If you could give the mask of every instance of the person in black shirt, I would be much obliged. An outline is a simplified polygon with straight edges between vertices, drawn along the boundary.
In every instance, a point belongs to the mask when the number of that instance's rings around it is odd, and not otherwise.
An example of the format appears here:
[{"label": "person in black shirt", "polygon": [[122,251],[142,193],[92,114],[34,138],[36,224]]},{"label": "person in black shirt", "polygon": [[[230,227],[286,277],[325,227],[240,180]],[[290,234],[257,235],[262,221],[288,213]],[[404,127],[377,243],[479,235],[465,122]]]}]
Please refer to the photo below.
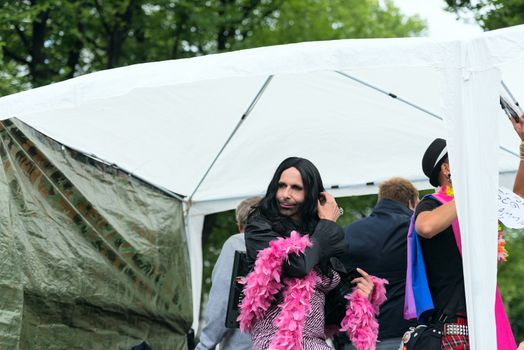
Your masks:
[{"label": "person in black shirt", "polygon": [[[415,212],[415,228],[419,238],[425,264],[429,288],[435,309],[430,317],[431,322],[446,317],[446,323],[454,324],[453,328],[444,326],[444,334],[441,349],[469,349],[469,339],[467,329],[467,314],[465,296],[462,258],[457,244],[452,225],[457,218],[457,213],[454,199],[443,203],[434,197],[430,196],[424,198],[417,206]],[[449,164],[445,140],[438,138],[431,143],[423,156],[422,167],[431,184],[436,187],[440,187],[440,194],[453,197],[451,169]],[[514,128],[521,140],[520,150],[521,154],[521,161],[516,176],[513,191],[520,196],[524,196],[524,121],[521,116],[519,123],[510,118]]]},{"label": "person in black shirt", "polygon": [[[458,324],[462,327],[467,327],[466,309],[462,259],[451,224],[457,217],[455,201],[451,200],[443,204],[432,196],[427,196],[422,199],[415,210],[415,229],[419,237],[427,274],[428,284],[435,308],[430,319],[430,323],[446,316],[446,322]],[[432,186],[440,188],[442,193],[452,196],[452,181],[445,140],[438,138],[430,144],[423,157],[422,164],[423,170]],[[455,337],[453,348],[449,346],[443,336],[442,349],[469,349],[469,338],[466,331],[461,334],[450,334]]]},{"label": "person in black shirt", "polygon": [[[441,350],[454,349],[469,349],[469,343],[462,263],[462,259],[458,246],[460,238],[454,234],[458,231],[457,212],[453,195],[451,171],[447,156],[446,141],[442,139],[436,139],[429,146],[422,159],[422,168],[432,185],[441,189],[434,195],[425,197],[419,204],[415,211],[415,229],[419,238],[427,276],[429,290],[433,299],[434,309],[429,317],[429,322],[433,322],[445,320],[441,345]],[[524,196],[524,116],[520,116],[519,122],[509,118],[520,140],[520,161],[512,191],[521,196]],[[517,348],[510,327],[503,308],[502,312],[496,312],[497,322],[497,346],[505,348]],[[503,307],[502,300],[497,292],[495,308]],[[406,297],[406,307],[409,301]],[[422,315],[423,319],[429,315]],[[450,322],[453,326],[447,327]]]},{"label": "person in black shirt", "polygon": [[[386,287],[387,299],[380,309],[379,318],[379,332],[377,349],[384,350],[398,350],[402,335],[411,327],[416,325],[416,321],[406,321],[403,317],[407,254],[407,245],[406,238],[413,210],[419,201],[417,188],[409,181],[403,178],[395,177],[384,182],[379,186],[378,201],[370,216],[354,222],[344,228],[345,236],[349,249],[346,264],[350,266],[358,266],[375,276],[387,279],[389,283]],[[344,346],[345,350],[355,349],[349,343]]]}]

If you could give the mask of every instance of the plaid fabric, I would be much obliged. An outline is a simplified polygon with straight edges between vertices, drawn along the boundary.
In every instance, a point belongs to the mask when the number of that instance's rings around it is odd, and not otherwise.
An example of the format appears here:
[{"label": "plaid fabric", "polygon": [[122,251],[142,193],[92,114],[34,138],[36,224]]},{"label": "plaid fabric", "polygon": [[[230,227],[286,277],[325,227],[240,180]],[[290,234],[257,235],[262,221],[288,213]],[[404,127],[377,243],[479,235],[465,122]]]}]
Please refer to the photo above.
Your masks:
[{"label": "plaid fabric", "polygon": [[[445,335],[442,337],[441,350],[470,350],[469,341],[469,336],[461,335]],[[463,325],[467,325],[467,318],[457,317],[455,324]]]}]

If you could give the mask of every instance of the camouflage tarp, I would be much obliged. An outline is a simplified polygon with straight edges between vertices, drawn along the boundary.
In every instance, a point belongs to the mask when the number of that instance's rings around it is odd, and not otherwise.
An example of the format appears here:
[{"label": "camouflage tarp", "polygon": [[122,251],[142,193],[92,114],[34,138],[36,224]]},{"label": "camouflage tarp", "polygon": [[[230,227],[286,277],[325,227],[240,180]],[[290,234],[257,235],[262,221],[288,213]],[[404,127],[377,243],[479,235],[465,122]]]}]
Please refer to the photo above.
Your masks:
[{"label": "camouflage tarp", "polygon": [[183,208],[179,200],[111,166],[64,147],[16,120],[0,121],[0,155],[2,162],[0,179],[0,349],[129,349],[145,340],[154,349],[187,349],[186,335],[192,323],[192,307],[189,256],[183,222]]}]

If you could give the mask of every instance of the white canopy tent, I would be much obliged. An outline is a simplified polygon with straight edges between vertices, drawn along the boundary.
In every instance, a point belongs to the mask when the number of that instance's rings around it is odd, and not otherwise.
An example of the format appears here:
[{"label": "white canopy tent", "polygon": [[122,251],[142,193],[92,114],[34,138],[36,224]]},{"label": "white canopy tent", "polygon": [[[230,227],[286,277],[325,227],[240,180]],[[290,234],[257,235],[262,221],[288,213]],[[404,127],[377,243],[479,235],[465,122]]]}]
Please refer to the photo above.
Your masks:
[{"label": "white canopy tent", "polygon": [[473,349],[495,349],[494,304],[496,272],[497,221],[495,199],[499,173],[511,179],[518,164],[518,139],[498,105],[501,78],[516,97],[524,98],[524,25],[483,34],[473,39],[445,41],[417,38],[325,41],[263,48],[181,60],[142,64],[95,73],[9,96],[0,99],[0,119],[16,117],[48,136],[66,145],[118,166],[159,187],[179,195],[186,202],[186,224],[192,263],[194,327],[198,321],[202,265],[201,234],[204,215],[233,208],[242,198],[263,193],[276,167],[285,157],[295,155],[310,159],[320,169],[326,187],[336,196],[376,193],[376,184],[392,176],[403,176],[413,181],[421,188],[429,188],[421,169],[421,157],[428,144],[437,136],[447,138],[463,238],[463,252],[469,322]]}]

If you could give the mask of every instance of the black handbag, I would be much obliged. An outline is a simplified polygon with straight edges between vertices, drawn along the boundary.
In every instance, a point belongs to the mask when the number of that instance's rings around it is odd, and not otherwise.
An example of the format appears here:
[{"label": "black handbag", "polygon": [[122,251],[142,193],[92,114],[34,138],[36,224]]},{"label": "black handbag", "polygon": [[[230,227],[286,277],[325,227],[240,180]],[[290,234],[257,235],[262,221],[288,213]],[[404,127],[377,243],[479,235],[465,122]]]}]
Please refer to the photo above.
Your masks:
[{"label": "black handbag", "polygon": [[240,251],[235,251],[233,267],[229,294],[225,325],[228,328],[239,328],[239,323],[237,319],[239,315],[239,305],[242,301],[243,297],[243,284],[239,284],[239,279],[245,277],[249,272],[249,265],[247,261],[247,256],[246,252]]},{"label": "black handbag", "polygon": [[411,327],[403,336],[400,349],[403,350],[440,350],[441,348],[444,326],[449,317],[455,315],[460,295],[458,289],[455,289],[454,293],[447,306],[442,312],[437,312],[430,318],[431,322],[428,325],[422,324],[415,327]]},{"label": "black handbag", "polygon": [[336,287],[326,294],[324,307],[325,323],[327,325],[340,325],[340,324],[346,313],[347,304],[348,302],[345,296],[351,293],[355,285],[350,282],[354,279],[362,276],[357,272],[356,268],[346,267],[337,257],[332,257],[330,260],[330,267],[340,275],[341,281]]},{"label": "black handbag", "polygon": [[440,350],[442,341],[443,329],[444,324],[440,322],[435,323],[437,324],[429,325],[419,325],[416,327],[411,327],[403,336],[400,349],[405,350]]}]

